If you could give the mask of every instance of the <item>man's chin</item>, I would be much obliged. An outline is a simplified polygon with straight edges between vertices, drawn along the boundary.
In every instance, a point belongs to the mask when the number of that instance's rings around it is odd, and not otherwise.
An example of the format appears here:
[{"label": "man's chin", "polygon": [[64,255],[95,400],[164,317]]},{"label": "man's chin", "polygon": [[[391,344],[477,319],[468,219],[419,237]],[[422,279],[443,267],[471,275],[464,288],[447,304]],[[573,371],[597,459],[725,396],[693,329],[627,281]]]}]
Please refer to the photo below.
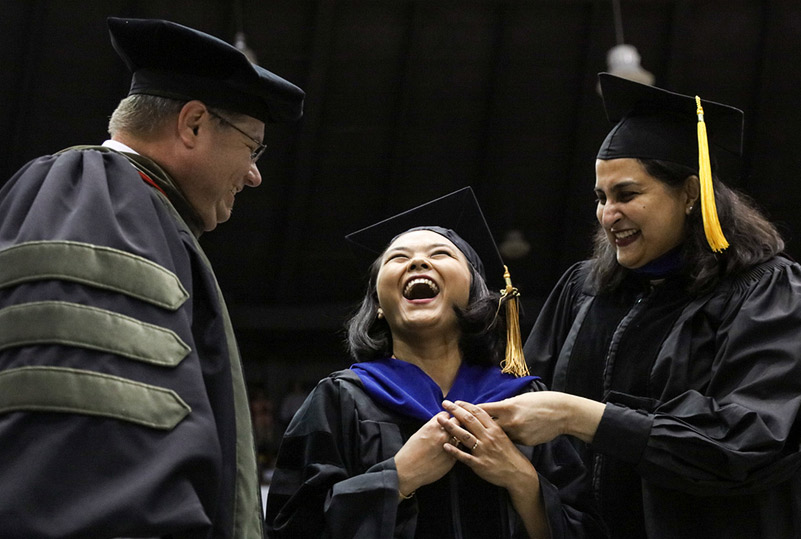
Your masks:
[{"label": "man's chin", "polygon": [[233,208],[226,208],[216,213],[216,222],[205,222],[205,226],[209,227],[211,228],[206,228],[206,232],[212,230],[219,224],[227,222],[231,217],[233,212]]}]

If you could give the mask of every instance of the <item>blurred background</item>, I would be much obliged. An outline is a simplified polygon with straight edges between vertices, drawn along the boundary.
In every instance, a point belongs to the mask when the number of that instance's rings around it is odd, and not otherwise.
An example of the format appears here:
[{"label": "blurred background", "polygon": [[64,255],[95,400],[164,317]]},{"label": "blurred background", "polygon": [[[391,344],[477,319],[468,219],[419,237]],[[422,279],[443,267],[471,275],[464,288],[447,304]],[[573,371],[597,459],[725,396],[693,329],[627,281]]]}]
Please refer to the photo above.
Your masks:
[{"label": "blurred background", "polygon": [[596,87],[598,71],[618,70],[670,90],[732,105],[745,110],[745,158],[727,182],[751,195],[782,229],[792,257],[799,258],[801,222],[801,3],[796,0],[250,0],[0,0],[0,183],[33,157],[77,144],[102,143],[109,114],[126,94],[131,77],[109,43],[106,16],[168,19],[213,34],[250,52],[259,64],[302,87],[307,93],[305,117],[295,125],[267,127],[267,151],[259,164],[265,183],[239,195],[233,219],[200,239],[215,268],[235,325],[258,420],[266,433],[281,428],[287,413],[320,377],[350,364],[343,346],[342,323],[362,297],[366,268],[357,266],[342,236],[349,232],[466,185],[472,185],[524,299],[524,332],[558,277],[572,263],[588,256],[594,223],[594,155],[609,128]]}]

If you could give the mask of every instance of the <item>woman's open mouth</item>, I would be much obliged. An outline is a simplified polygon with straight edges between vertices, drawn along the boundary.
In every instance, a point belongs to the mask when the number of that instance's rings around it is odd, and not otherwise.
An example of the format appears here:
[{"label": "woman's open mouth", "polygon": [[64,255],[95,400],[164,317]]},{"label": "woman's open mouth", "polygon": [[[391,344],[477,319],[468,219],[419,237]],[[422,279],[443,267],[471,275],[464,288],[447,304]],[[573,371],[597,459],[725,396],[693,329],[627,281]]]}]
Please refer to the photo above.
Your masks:
[{"label": "woman's open mouth", "polygon": [[618,233],[614,233],[615,245],[618,247],[624,247],[634,242],[641,234],[639,230],[630,229],[630,230],[623,231]]},{"label": "woman's open mouth", "polygon": [[403,297],[408,300],[421,300],[432,299],[439,294],[439,286],[432,280],[425,277],[417,277],[408,281],[403,290]]}]

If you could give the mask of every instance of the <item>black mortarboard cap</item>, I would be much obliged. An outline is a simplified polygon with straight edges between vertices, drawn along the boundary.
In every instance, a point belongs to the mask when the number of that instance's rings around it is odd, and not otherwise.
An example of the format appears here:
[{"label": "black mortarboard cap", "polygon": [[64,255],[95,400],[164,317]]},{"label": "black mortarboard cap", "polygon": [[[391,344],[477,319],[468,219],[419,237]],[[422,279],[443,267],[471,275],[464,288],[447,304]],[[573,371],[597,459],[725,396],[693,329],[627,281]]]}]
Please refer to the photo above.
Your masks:
[{"label": "black mortarboard cap", "polygon": [[[599,81],[607,117],[615,125],[606,137],[597,155],[598,159],[633,158],[664,160],[684,165],[697,170],[699,163],[697,128],[698,117],[695,97],[675,93],[606,73],[599,73]],[[708,136],[710,153],[714,155],[721,150],[740,156],[742,151],[743,121],[743,112],[737,108],[701,99]]]},{"label": "black mortarboard cap", "polygon": [[434,231],[448,238],[463,252],[470,263],[487,281],[491,289],[503,282],[504,266],[495,242],[471,187],[466,187],[401,213],[355,232],[346,236],[355,252],[366,267],[382,254],[392,241],[400,234],[415,229],[425,229]]},{"label": "black mortarboard cap", "polygon": [[112,44],[133,74],[129,94],[147,94],[179,99],[198,99],[209,105],[244,114],[265,122],[284,122],[297,120],[302,116],[304,93],[300,88],[265,69],[250,62],[244,54],[232,45],[211,35],[168,21],[156,19],[126,19],[110,17],[108,23]]}]

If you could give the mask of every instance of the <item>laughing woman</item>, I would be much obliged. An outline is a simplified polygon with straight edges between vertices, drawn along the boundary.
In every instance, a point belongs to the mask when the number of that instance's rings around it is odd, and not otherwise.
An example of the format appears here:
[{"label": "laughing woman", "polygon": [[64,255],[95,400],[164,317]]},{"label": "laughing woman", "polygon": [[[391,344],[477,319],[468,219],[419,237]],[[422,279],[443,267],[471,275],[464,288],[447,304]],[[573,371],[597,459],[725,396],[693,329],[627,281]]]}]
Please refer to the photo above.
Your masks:
[{"label": "laughing woman", "polygon": [[[350,241],[372,251],[368,290],[359,310],[348,324],[349,351],[357,363],[322,380],[295,416],[284,437],[267,503],[267,526],[270,537],[453,538],[566,537],[597,536],[598,529],[583,465],[565,438],[535,447],[516,446],[483,410],[466,403],[489,402],[544,388],[535,378],[502,373],[499,365],[505,353],[506,334],[499,294],[488,291],[484,278],[484,263],[500,278],[504,269],[471,190],[466,188],[350,235]],[[428,226],[434,221],[451,227]]]},{"label": "laughing woman", "polygon": [[612,537],[643,539],[700,537],[780,539],[801,537],[801,421],[801,266],[783,255],[783,242],[775,228],[746,199],[718,181],[706,154],[728,149],[738,155],[742,144],[742,111],[604,74],[600,76],[607,116],[616,123],[598,152],[595,187],[598,230],[594,257],[570,267],[546,302],[526,344],[526,358],[554,391],[523,395],[484,406],[516,441],[539,444],[557,433],[573,435],[593,473],[593,487]]}]

